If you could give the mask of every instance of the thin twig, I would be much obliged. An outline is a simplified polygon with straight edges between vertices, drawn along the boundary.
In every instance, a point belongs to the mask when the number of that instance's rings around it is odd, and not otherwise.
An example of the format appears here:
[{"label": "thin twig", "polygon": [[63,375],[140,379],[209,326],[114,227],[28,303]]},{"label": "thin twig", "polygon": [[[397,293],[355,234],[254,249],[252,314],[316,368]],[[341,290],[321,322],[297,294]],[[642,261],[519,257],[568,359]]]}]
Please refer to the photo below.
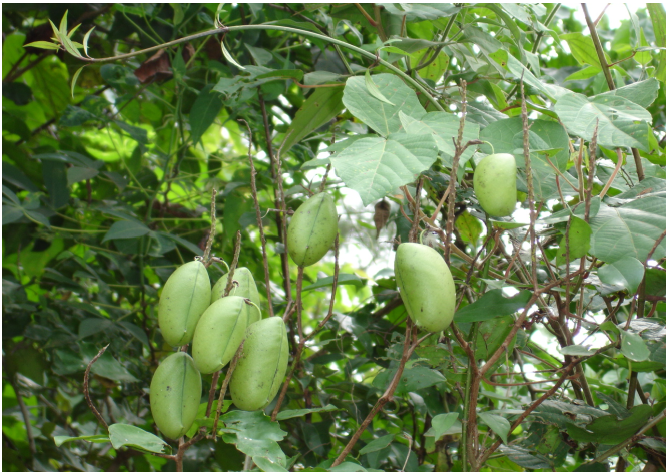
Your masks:
[{"label": "thin twig", "polygon": [[215,417],[212,431],[215,442],[217,439],[217,428],[222,409],[227,388],[239,358],[241,356],[244,343],[244,340],[240,345],[235,354],[228,368],[225,378],[221,387],[218,399],[218,403]]},{"label": "thin twig", "polygon": [[616,166],[612,174],[600,193],[598,197],[602,200],[617,175],[622,166],[623,160],[624,159],[620,148],[616,148],[617,160]]},{"label": "thin twig", "polygon": [[530,215],[530,224],[529,231],[530,235],[532,282],[535,292],[538,291],[537,266],[537,261],[536,252],[537,248],[536,241],[536,219],[535,200],[532,170],[529,143],[529,127],[530,129],[525,101],[524,81],[521,77],[521,82],[520,86],[522,102],[521,113],[523,128],[523,153],[525,161],[525,168],[527,176],[528,200]]},{"label": "thin twig", "polygon": [[586,191],[585,206],[585,214],[584,218],[586,222],[589,222],[591,204],[596,162],[596,153],[598,133],[599,119],[597,119],[594,132],[589,146],[588,180]]},{"label": "thin twig", "polygon": [[83,387],[84,393],[87,403],[89,407],[97,418],[99,422],[103,425],[106,430],[108,430],[108,425],[102,416],[96,408],[92,402],[89,392],[89,379],[90,371],[92,366],[104,353],[110,344],[105,345],[98,353],[89,363],[85,371]]},{"label": "thin twig", "polygon": [[229,267],[229,271],[227,275],[227,284],[224,293],[224,297],[228,297],[233,287],[233,277],[235,270],[237,267],[240,252],[241,238],[241,234],[240,230],[237,230],[236,235],[236,240],[234,248],[234,254],[232,262]]},{"label": "thin twig", "polygon": [[277,188],[274,189],[274,194],[276,205],[283,213],[276,213],[276,222],[278,229],[278,237],[283,245],[284,251],[280,255],[283,280],[283,286],[285,293],[285,299],[288,305],[292,300],[289,264],[287,234],[287,210],[283,186],[282,172],[281,170],[282,164],[281,159],[283,146],[291,133],[291,131],[286,134],[275,156],[268,154],[271,159],[271,171],[273,179],[277,184]]},{"label": "thin twig", "polygon": [[255,168],[251,152],[252,140],[252,132],[248,123],[242,119],[236,120],[243,123],[244,123],[248,131],[249,136],[248,147],[248,158],[250,165],[250,176],[252,197],[254,202],[257,224],[259,229],[262,252],[262,260],[263,264],[266,288],[267,302],[269,317],[273,317],[273,310],[270,286],[270,279],[266,248],[266,240],[262,221],[261,212],[258,200],[256,182],[256,176],[257,172]]},{"label": "thin twig", "polygon": [[452,163],[448,191],[448,212],[446,224],[445,262],[450,265],[451,243],[455,217],[456,184],[457,180],[457,174],[460,157],[464,151],[462,144],[465,123],[467,102],[466,97],[466,83],[464,79],[461,82],[461,114],[457,140],[454,140],[455,152]]},{"label": "thin twig", "polygon": [[212,264],[212,259],[210,255],[215,234],[216,228],[216,198],[217,192],[214,188],[211,193],[211,201],[210,208],[211,220],[211,224],[209,233],[208,238],[202,260],[206,268]]},{"label": "thin twig", "polygon": [[405,365],[413,349],[410,349],[413,325],[411,321],[408,317],[407,322],[403,352],[399,366],[389,386],[374,406],[361,425],[352,437],[336,460],[332,463],[331,467],[335,467],[343,462],[346,457],[350,453],[360,437],[365,430],[370,424],[376,415],[383,407],[387,403],[391,400],[404,370]]}]

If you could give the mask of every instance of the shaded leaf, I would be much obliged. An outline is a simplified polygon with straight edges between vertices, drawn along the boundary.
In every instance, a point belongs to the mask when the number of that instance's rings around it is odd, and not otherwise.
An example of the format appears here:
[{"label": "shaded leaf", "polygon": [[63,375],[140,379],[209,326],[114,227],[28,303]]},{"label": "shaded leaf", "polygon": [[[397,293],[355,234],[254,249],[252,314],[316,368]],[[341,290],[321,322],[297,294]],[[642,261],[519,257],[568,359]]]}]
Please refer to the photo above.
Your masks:
[{"label": "shaded leaf", "polygon": [[277,420],[280,421],[296,417],[304,416],[308,414],[326,412],[337,411],[340,409],[333,405],[330,404],[323,407],[306,409],[286,410],[279,412],[276,417]]},{"label": "shaded leaf", "polygon": [[370,442],[358,452],[362,455],[381,450],[389,446],[393,440],[395,436],[394,434],[389,434],[380,437]]},{"label": "shaded leaf", "polygon": [[125,220],[115,221],[105,235],[102,242],[119,239],[130,239],[147,234],[151,230],[142,223],[135,221]]},{"label": "shaded leaf", "polygon": [[647,360],[650,356],[650,352],[644,340],[639,335],[624,331],[622,334],[621,351],[624,356],[632,361],[639,362]]},{"label": "shaded leaf", "polygon": [[505,445],[508,441],[507,437],[510,430],[511,426],[508,420],[498,415],[494,415],[486,412],[479,413],[479,418],[495,432],[502,440]]},{"label": "shaded leaf", "polygon": [[632,294],[637,291],[645,273],[645,267],[636,259],[632,257],[625,257],[610,264],[606,264],[598,270],[599,279],[604,283],[622,290],[627,290]]},{"label": "shaded leaf", "polygon": [[[352,285],[359,288],[364,285],[364,280],[354,274],[339,274],[338,279],[338,285]],[[325,287],[332,286],[334,280],[334,276],[330,276],[319,279],[314,283],[303,288],[302,290],[303,292]]]},{"label": "shaded leaf", "polygon": [[454,319],[456,323],[467,323],[483,321],[503,316],[510,315],[525,307],[531,296],[530,291],[523,291],[511,298],[504,298],[502,289],[488,290],[488,292],[475,302],[462,308],[456,312]]},{"label": "shaded leaf", "polygon": [[155,435],[135,426],[127,424],[113,424],[109,426],[109,438],[114,448],[117,449],[124,446],[131,447],[143,451],[155,453],[168,453],[171,449],[169,445],[163,440]]}]

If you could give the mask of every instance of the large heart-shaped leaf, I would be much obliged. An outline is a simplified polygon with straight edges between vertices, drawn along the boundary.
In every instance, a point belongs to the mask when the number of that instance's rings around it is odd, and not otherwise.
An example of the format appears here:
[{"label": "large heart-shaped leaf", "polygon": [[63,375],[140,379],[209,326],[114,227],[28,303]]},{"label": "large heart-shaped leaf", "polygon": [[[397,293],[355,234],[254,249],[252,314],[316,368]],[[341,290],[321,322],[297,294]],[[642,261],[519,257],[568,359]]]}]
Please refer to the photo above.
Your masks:
[{"label": "large heart-shaped leaf", "polygon": [[438,152],[434,138],[429,135],[419,135],[397,134],[388,139],[380,138],[365,138],[357,141],[337,155],[331,158],[331,162],[335,168],[337,173],[347,186],[359,192],[365,205],[385,196],[401,186],[414,181],[421,172],[429,168],[436,161]]}]

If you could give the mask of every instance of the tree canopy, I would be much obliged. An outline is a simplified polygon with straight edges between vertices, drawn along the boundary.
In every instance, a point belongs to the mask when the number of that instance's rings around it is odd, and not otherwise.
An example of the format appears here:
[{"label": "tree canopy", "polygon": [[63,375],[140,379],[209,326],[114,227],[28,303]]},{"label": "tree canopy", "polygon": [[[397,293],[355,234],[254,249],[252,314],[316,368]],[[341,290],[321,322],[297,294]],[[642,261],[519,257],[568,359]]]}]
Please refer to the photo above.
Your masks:
[{"label": "tree canopy", "polygon": [[[558,4],[65,4],[3,4],[2,176],[3,180],[2,337],[3,359],[3,469],[10,471],[213,471],[262,470],[454,472],[544,470],[588,472],[666,470],[666,253],[666,11],[661,3],[629,13],[614,30],[604,15],[579,22],[570,8]],[[191,343],[173,341],[157,319],[167,297],[190,288],[184,277],[164,288],[176,269],[197,260],[214,285],[213,298],[240,293],[250,273],[259,290],[243,295],[287,334],[250,325],[239,348],[229,351],[230,365],[203,375]],[[247,375],[250,345],[260,346],[271,369],[268,406],[244,412],[233,392],[244,392],[246,402],[264,383],[227,386],[235,368]],[[174,435],[156,425],[153,396],[163,378],[167,390],[194,398],[193,420]],[[432,333],[415,307],[420,302],[455,307],[452,325]],[[407,242],[430,247],[404,272],[394,252]],[[312,264],[291,246],[314,247],[316,238],[326,255]],[[485,170],[497,153],[517,165]],[[286,238],[291,223],[310,238],[303,243]],[[295,211],[317,204],[315,215],[296,221]],[[510,206],[506,214],[487,205],[500,200]],[[175,364],[194,355],[195,365]]]}]

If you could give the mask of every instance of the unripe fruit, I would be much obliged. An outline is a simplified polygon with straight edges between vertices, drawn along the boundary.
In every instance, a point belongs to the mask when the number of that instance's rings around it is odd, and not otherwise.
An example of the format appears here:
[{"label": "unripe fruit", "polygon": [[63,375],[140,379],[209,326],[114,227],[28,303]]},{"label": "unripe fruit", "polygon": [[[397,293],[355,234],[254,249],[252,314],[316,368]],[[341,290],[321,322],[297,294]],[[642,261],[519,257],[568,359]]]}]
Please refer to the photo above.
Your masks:
[{"label": "unripe fruit", "polygon": [[451,273],[446,263],[436,250],[428,246],[411,243],[403,243],[398,246],[395,262],[395,275],[400,294],[409,315],[414,323],[419,327],[430,332],[437,332],[447,329],[453,320],[456,299],[455,292],[455,287]]},{"label": "unripe fruit", "polygon": [[[250,271],[243,267],[234,269],[233,280],[239,284],[234,285],[229,295],[236,296],[248,299],[258,307],[245,304],[246,311],[248,312],[248,325],[260,320],[261,314],[259,309],[260,303],[259,295],[256,284]],[[228,279],[228,274],[224,274],[213,287],[211,295],[211,304],[223,297],[226,287]]]},{"label": "unripe fruit", "polygon": [[514,156],[506,153],[499,153],[486,156],[480,161],[475,170],[473,181],[475,193],[481,206],[489,215],[498,217],[511,215],[515,209],[517,200],[516,178],[517,170]]},{"label": "unripe fruit", "polygon": [[202,314],[210,304],[211,290],[209,277],[204,264],[198,261],[194,261],[185,264],[178,268],[168,279],[161,293],[158,311],[158,321],[163,337],[167,343],[174,347],[186,345],[192,340],[197,322]]},{"label": "unripe fruit", "polygon": [[192,352],[196,368],[203,374],[213,373],[225,366],[232,358],[243,340],[248,322],[248,309],[244,299],[237,296],[229,296],[220,299],[213,303],[202,315],[197,325],[193,339]]},{"label": "unripe fruit", "polygon": [[195,367],[192,358],[184,352],[177,352],[164,359],[154,373],[150,387],[150,402],[152,415],[160,431],[167,437],[171,439],[177,439],[190,429],[195,420],[201,398],[202,383],[200,373]]},{"label": "unripe fruit", "polygon": [[334,200],[327,194],[322,192],[311,197],[296,210],[289,225],[287,233],[288,252],[294,262],[301,267],[309,266],[319,261],[327,252],[335,240],[338,232],[338,217]]},{"label": "unripe fruit", "polygon": [[231,378],[229,387],[234,405],[241,410],[252,411],[265,408],[275,397],[285,376],[289,357],[286,327],[280,317],[270,317],[262,320],[249,326],[246,331],[246,336],[238,362]]}]

